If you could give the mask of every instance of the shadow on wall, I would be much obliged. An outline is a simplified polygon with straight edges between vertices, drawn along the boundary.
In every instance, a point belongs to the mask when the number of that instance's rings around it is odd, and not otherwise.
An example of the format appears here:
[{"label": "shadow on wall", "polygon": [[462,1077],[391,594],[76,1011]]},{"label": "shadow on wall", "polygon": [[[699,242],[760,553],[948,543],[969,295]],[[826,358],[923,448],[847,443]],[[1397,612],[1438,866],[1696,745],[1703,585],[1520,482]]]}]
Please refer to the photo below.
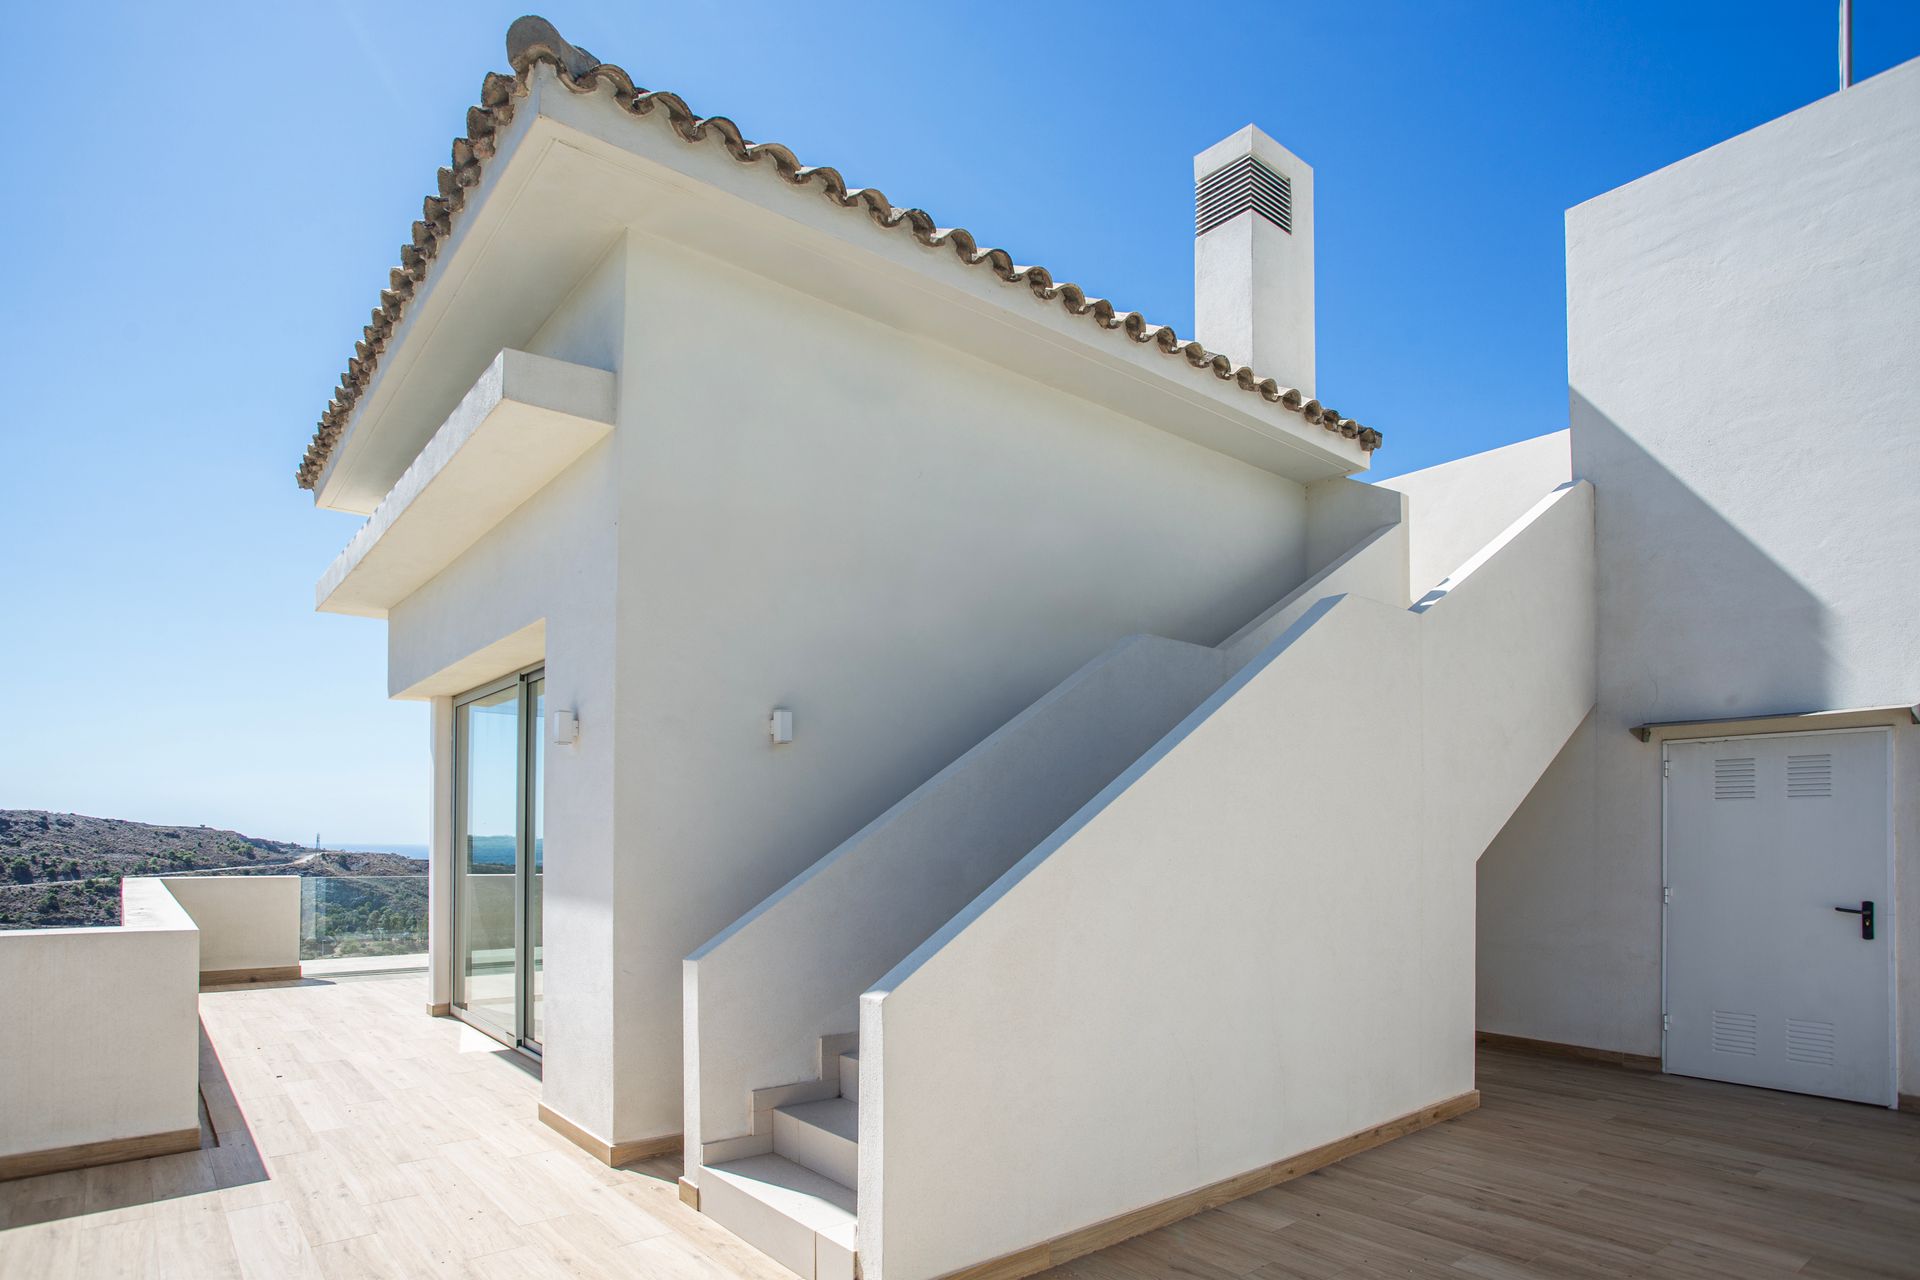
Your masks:
[{"label": "shadow on wall", "polygon": [[[0,1219],[7,1228],[122,1210],[269,1180],[269,1176],[246,1116],[240,1109],[221,1061],[202,1023],[199,1029],[199,1084],[201,1099],[201,1145],[196,1151],[66,1171],[3,1183],[7,1212]],[[86,1194],[74,1194],[81,1185]]]},{"label": "shadow on wall", "polygon": [[[1599,596],[1598,643],[1600,728],[1658,720],[1699,719],[1831,709],[1835,686],[1827,612],[1819,598],[1576,389],[1571,392],[1574,474],[1595,483]],[[1793,475],[1772,469],[1769,459],[1726,450],[1724,469],[1747,505],[1795,501]],[[1693,427],[1707,441],[1734,436],[1736,428],[1704,422]]]},{"label": "shadow on wall", "polygon": [[[1833,653],[1833,619],[1820,599],[1699,491],[1577,391],[1572,398],[1574,474],[1594,483],[1598,580],[1598,703],[1487,849],[1478,866],[1477,1025],[1480,1030],[1647,1055],[1659,1053],[1661,921],[1657,906],[1661,880],[1660,747],[1635,741],[1626,731],[1639,723],[1829,709],[1843,685]],[[1797,500],[1791,477],[1779,460],[1728,447],[1734,429],[1698,423],[1661,425],[1662,439],[1674,442],[1674,464],[1705,480],[1703,488],[1738,499],[1734,517],[1748,523],[1757,509]]]}]

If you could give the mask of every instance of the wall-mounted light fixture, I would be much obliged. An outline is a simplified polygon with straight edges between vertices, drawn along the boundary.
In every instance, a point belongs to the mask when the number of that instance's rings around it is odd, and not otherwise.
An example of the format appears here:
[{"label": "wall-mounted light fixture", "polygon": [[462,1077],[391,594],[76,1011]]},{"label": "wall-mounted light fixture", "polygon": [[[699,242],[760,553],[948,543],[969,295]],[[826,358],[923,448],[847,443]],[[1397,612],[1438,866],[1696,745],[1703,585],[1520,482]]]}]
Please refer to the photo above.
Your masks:
[{"label": "wall-mounted light fixture", "polygon": [[768,728],[771,740],[774,745],[790,744],[793,740],[793,714],[790,709],[777,707],[772,710],[768,724]]},{"label": "wall-mounted light fixture", "polygon": [[561,746],[571,746],[577,743],[579,730],[577,717],[574,711],[556,709],[550,716],[553,744]]}]

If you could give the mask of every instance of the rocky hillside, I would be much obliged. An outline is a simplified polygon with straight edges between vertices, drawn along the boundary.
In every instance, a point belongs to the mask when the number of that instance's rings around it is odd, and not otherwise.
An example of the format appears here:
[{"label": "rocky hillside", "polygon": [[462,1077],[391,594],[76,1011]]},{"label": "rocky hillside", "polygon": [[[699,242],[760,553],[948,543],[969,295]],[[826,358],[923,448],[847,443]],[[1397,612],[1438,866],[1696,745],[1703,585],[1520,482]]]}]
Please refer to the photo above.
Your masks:
[{"label": "rocky hillside", "polygon": [[235,831],[202,826],[176,827],[34,810],[0,810],[0,929],[115,924],[119,922],[119,882],[122,877],[200,872],[357,876],[423,875],[425,862],[393,854],[313,850],[297,844],[245,836]]}]

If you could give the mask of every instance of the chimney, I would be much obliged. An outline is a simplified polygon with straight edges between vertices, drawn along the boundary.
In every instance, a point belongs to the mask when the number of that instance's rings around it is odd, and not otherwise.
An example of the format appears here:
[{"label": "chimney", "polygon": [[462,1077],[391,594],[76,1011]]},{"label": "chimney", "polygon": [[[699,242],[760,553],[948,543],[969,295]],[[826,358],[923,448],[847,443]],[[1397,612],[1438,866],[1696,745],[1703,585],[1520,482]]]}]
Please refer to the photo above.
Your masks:
[{"label": "chimney", "polygon": [[1310,167],[1251,124],[1197,155],[1194,162],[1196,217],[1195,268],[1195,336],[1206,348],[1312,398],[1315,388],[1313,175]]}]

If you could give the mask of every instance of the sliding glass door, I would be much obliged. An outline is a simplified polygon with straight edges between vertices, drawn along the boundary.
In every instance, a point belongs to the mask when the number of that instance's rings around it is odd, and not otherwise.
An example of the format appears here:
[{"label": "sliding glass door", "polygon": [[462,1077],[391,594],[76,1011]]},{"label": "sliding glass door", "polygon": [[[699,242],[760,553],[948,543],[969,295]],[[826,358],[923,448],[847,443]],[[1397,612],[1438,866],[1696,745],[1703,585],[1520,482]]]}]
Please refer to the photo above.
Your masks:
[{"label": "sliding glass door", "polygon": [[526,698],[530,711],[527,733],[529,763],[524,804],[528,814],[523,917],[525,941],[521,968],[521,995],[524,1010],[523,1037],[537,1049],[543,1038],[542,996],[543,974],[543,786],[546,736],[541,730],[545,722],[544,675],[536,673],[527,681]]},{"label": "sliding glass door", "polygon": [[454,955],[454,1006],[467,1021],[510,1044],[538,1050],[541,1031],[541,878],[543,867],[542,808],[544,678],[537,669],[495,682],[458,699],[455,710]]}]

